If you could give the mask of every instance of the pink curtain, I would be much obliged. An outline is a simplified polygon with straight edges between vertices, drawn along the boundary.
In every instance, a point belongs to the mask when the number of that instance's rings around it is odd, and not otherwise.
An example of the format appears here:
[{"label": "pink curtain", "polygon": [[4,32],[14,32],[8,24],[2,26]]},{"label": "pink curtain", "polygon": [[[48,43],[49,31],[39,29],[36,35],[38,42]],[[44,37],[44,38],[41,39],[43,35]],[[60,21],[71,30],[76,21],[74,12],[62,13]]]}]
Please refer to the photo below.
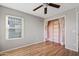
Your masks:
[{"label": "pink curtain", "polygon": [[52,41],[58,43],[63,44],[64,40],[64,23],[63,19],[65,18],[61,18],[56,20],[52,21],[54,20],[46,22],[45,25],[45,29],[44,33],[45,41]]}]

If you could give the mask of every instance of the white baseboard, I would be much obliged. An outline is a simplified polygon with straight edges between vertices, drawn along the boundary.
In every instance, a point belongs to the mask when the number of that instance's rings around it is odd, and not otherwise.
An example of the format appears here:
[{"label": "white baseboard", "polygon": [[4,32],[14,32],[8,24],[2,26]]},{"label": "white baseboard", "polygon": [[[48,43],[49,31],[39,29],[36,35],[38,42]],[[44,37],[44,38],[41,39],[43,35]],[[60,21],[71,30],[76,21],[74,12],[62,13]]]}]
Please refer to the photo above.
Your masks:
[{"label": "white baseboard", "polygon": [[1,53],[13,50],[25,47],[35,44],[37,44],[42,42],[44,41],[39,41],[41,42],[30,43],[32,44],[25,45],[18,47],[10,49],[3,51],[0,52]]},{"label": "white baseboard", "polygon": [[69,48],[70,47],[65,47],[65,48],[73,51],[78,52],[78,50]]}]

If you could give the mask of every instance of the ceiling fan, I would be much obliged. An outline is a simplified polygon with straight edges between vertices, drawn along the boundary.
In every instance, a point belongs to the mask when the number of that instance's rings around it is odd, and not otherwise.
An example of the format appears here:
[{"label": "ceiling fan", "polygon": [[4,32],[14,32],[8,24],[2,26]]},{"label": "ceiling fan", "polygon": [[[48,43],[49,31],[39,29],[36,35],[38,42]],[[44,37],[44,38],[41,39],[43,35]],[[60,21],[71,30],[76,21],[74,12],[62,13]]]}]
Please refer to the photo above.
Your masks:
[{"label": "ceiling fan", "polygon": [[39,6],[32,10],[35,11],[44,6],[44,14],[47,14],[47,6],[50,6],[56,8],[60,8],[60,5],[52,3],[43,3],[43,4]]}]

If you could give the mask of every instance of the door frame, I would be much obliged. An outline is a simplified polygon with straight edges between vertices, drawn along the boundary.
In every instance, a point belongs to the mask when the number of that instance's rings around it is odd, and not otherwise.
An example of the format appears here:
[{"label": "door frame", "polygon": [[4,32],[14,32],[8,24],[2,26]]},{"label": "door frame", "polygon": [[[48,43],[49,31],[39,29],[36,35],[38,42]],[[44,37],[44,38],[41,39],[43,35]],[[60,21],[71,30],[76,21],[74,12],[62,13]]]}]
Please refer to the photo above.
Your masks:
[{"label": "door frame", "polygon": [[79,20],[78,14],[79,16],[79,12],[76,12],[76,37],[78,48],[78,52],[79,50],[79,30],[78,32],[79,28],[78,30],[78,23],[79,25],[78,20],[79,22],[78,18]]},{"label": "door frame", "polygon": [[61,15],[63,16],[59,16],[52,18],[46,22],[48,22],[56,19],[63,18],[64,16],[64,24],[65,22],[64,27],[64,44],[63,44],[65,48],[66,40],[66,15]]}]

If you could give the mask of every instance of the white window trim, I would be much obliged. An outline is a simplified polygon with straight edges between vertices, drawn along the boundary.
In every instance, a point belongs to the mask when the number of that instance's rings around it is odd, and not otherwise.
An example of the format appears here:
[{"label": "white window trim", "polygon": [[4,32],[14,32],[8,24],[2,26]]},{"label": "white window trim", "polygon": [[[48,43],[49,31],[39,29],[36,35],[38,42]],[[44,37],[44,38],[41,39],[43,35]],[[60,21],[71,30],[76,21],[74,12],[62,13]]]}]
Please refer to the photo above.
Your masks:
[{"label": "white window trim", "polygon": [[[24,19],[21,17],[14,16],[8,15],[6,15],[6,35],[5,33],[6,37],[6,40],[11,40],[22,39],[24,38]],[[12,39],[8,38],[9,37],[8,34],[9,34],[8,29],[9,25],[8,27],[8,17],[11,17],[9,16],[22,19],[22,34],[21,38],[10,38]]]}]

